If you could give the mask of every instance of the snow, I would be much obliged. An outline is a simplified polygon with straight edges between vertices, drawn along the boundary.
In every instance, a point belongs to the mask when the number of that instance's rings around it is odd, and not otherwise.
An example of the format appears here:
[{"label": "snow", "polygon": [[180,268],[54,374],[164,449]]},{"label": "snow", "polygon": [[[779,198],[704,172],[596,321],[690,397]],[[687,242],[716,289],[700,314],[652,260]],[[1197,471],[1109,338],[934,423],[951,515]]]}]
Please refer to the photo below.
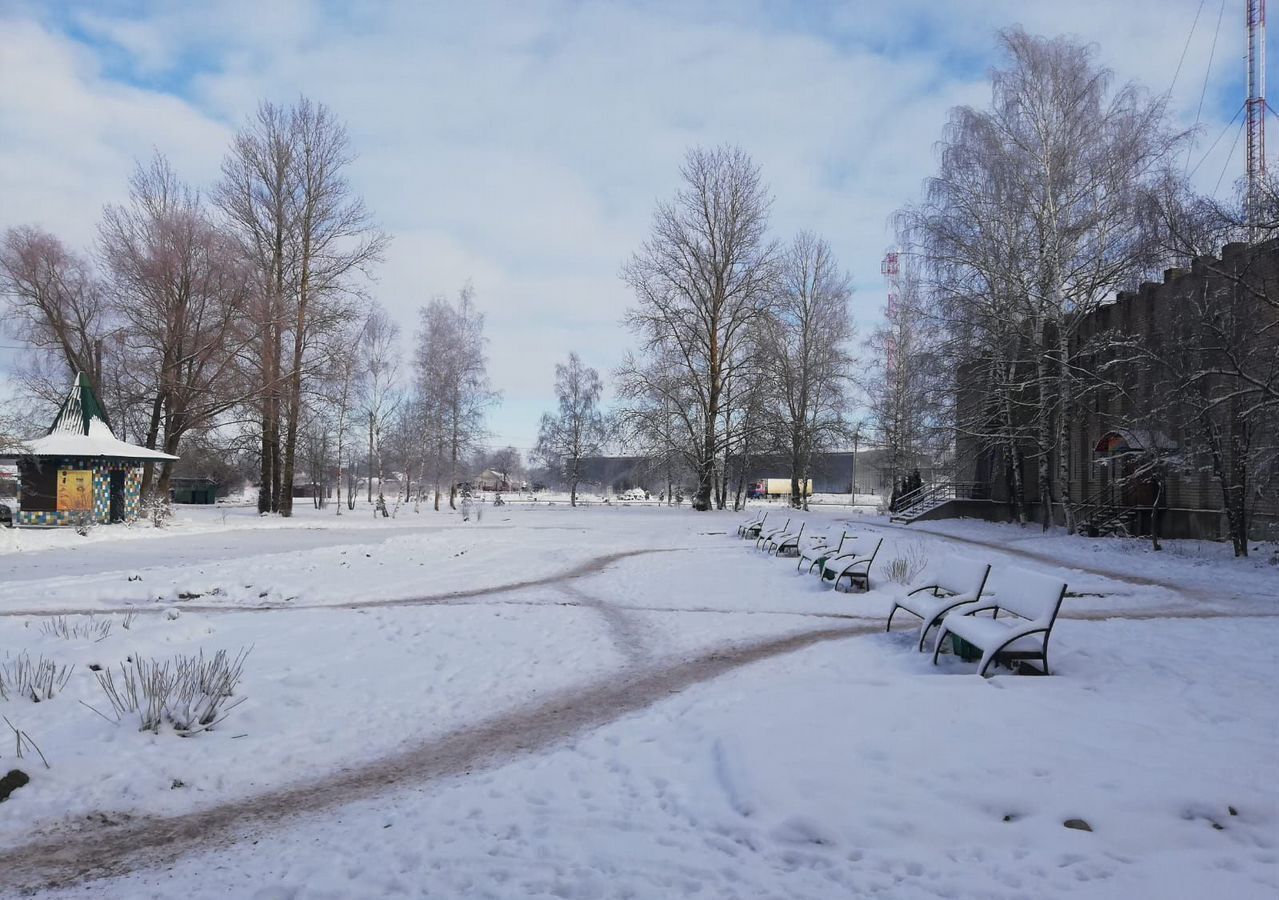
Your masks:
[{"label": "snow", "polygon": [[32,455],[63,457],[99,457],[141,460],[175,460],[179,457],[121,441],[116,438],[107,424],[97,417],[90,419],[88,434],[77,431],[56,430],[45,436],[28,441],[24,445],[25,452]]},{"label": "snow", "polygon": [[[832,507],[808,513],[810,531],[840,525],[883,542],[867,594],[838,593],[731,536],[742,516],[662,508],[510,504],[464,524],[456,514],[401,511],[395,520],[304,509],[292,522],[243,510],[184,509],[171,529],[103,528],[77,541],[53,532],[23,532],[0,546],[0,648],[77,664],[64,692],[49,702],[0,701],[0,711],[37,741],[53,768],[13,759],[12,741],[0,741],[0,770],[19,764],[33,779],[0,806],[0,893],[65,876],[55,861],[122,833],[124,864],[100,877],[42,889],[47,897],[848,897],[1275,897],[1279,887],[1279,715],[1272,696],[1279,655],[1279,571],[1262,560],[1235,561],[1214,545],[1173,543],[1160,555],[1130,544],[956,520],[894,528],[881,518]],[[883,620],[900,586],[882,577],[891,559],[955,553],[1058,577],[1071,585],[1052,642],[1053,678],[975,677],[975,665],[915,652],[916,622],[884,634]],[[81,704],[109,709],[88,665],[250,646],[240,706],[215,730],[189,739],[110,723]],[[103,641],[59,638],[40,628],[55,609],[110,616],[115,626]],[[197,840],[153,847],[129,836],[183,816],[209,817]],[[821,632],[808,646],[780,647],[742,665],[724,661],[762,643]],[[471,757],[455,749],[475,729],[491,735]],[[55,841],[58,853],[21,851],[38,840]],[[118,609],[141,612],[126,631]],[[1063,827],[1070,818],[1086,820],[1092,832]]]}]

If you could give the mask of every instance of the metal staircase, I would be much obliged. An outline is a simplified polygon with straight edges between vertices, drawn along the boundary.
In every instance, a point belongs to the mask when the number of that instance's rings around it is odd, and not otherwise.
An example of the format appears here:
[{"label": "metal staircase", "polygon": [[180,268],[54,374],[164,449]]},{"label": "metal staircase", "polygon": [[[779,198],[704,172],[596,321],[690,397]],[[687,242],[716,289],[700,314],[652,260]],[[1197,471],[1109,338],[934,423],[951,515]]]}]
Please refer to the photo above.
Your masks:
[{"label": "metal staircase", "polygon": [[1114,535],[1121,536],[1131,536],[1137,524],[1139,507],[1119,505],[1113,502],[1113,489],[1103,488],[1073,506],[1073,512],[1077,532],[1093,537]]},{"label": "metal staircase", "polygon": [[889,520],[894,523],[908,524],[956,500],[971,499],[976,498],[984,486],[977,482],[947,480],[927,484],[898,498],[896,507]]}]

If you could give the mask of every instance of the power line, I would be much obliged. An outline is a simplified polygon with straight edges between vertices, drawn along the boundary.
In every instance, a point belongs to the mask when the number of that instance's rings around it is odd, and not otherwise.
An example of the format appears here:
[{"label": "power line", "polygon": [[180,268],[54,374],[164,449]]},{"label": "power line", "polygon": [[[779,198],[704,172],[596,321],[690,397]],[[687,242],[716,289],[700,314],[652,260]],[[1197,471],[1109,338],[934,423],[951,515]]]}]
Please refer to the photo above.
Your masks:
[{"label": "power line", "polygon": [[1244,125],[1242,122],[1239,130],[1236,134],[1236,138],[1226,159],[1213,191],[1213,196],[1216,196],[1227,169],[1233,158],[1233,155],[1238,144],[1239,137],[1245,129]]},{"label": "power line", "polygon": [[1173,76],[1165,96],[1170,96],[1174,88],[1178,78],[1199,19],[1202,12],[1205,0],[1200,0],[1199,5],[1190,29]]},{"label": "power line", "polygon": [[[1204,78],[1194,124],[1192,130],[1197,128],[1200,121],[1214,59],[1222,20],[1224,14],[1225,0],[1222,0],[1210,51],[1210,55]],[[1185,168],[1189,168],[1190,153],[1188,148]],[[1185,176],[1189,178],[1189,173]]]},{"label": "power line", "polygon": [[1221,139],[1229,130],[1241,113],[1245,109],[1245,105],[1241,104],[1230,121],[1225,126],[1195,166],[1186,173],[1186,177],[1192,177],[1206,160]]}]

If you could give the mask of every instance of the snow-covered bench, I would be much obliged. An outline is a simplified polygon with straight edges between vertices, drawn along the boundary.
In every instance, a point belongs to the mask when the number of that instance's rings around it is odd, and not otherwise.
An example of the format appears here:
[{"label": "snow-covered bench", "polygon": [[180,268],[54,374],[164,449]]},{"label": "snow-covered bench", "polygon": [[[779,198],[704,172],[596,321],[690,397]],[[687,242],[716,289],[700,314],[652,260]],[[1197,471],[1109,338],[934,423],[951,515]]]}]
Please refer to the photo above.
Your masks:
[{"label": "snow-covered bench", "polygon": [[793,552],[798,553],[799,543],[802,539],[807,523],[801,522],[798,530],[773,536],[765,547],[766,553],[772,551],[776,556],[789,555]]},{"label": "snow-covered bench", "polygon": [[757,549],[763,547],[771,538],[787,533],[790,527],[792,519],[787,518],[785,523],[780,527],[766,528],[762,528],[758,533],[755,544]]},{"label": "snow-covered bench", "polygon": [[882,543],[882,538],[877,538],[866,548],[856,548],[851,552],[826,560],[821,570],[823,580],[831,580],[833,589],[838,590],[839,583],[845,578],[849,579],[850,590],[860,584],[865,591],[870,589],[869,571],[874,559]]},{"label": "snow-covered bench", "polygon": [[814,535],[801,543],[798,549],[797,571],[802,570],[807,563],[810,574],[814,567],[819,567],[826,559],[839,555],[843,550],[845,542],[856,538],[844,529],[835,527],[830,529],[824,534]]},{"label": "snow-covered bench", "polygon": [[953,555],[945,555],[926,567],[924,571],[906,587],[905,593],[895,599],[886,624],[886,631],[890,630],[893,617],[898,610],[903,610],[922,619],[919,633],[919,650],[923,650],[927,632],[950,612],[966,604],[974,603],[980,598],[991,568],[989,564]]},{"label": "snow-covered bench", "polygon": [[762,513],[741,523],[738,527],[737,533],[740,538],[753,538],[757,537],[765,522],[770,512],[766,510]]},{"label": "snow-covered bench", "polygon": [[[1043,674],[1048,674],[1047,654],[1049,638],[1067,588],[1066,583],[1052,577],[1018,568],[1009,568],[1000,572],[995,590],[986,599],[946,615],[938,629],[933,659],[935,664],[946,636],[954,635],[983,652],[978,673],[984,675],[994,661],[1039,660],[1043,665]],[[1014,614],[1016,618],[998,619],[1000,610]],[[993,617],[977,617],[977,613],[989,610],[993,612]]]}]

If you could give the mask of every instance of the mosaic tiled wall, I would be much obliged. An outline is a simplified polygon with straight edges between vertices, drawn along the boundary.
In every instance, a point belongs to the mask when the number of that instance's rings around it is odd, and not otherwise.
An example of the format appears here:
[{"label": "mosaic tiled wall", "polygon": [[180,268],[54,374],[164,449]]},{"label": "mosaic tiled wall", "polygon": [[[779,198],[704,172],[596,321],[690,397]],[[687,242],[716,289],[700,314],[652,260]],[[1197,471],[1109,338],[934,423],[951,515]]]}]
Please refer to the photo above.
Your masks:
[{"label": "mosaic tiled wall", "polygon": [[[110,471],[125,471],[124,496],[125,521],[133,521],[140,516],[140,491],[142,470],[127,463],[119,462],[90,461],[83,459],[65,458],[56,460],[49,459],[44,463],[62,469],[87,469],[93,471],[94,510],[93,517],[97,523],[106,524],[110,519]],[[19,509],[15,516],[15,524],[31,526],[62,526],[75,525],[82,514],[78,511],[36,511]]]}]

